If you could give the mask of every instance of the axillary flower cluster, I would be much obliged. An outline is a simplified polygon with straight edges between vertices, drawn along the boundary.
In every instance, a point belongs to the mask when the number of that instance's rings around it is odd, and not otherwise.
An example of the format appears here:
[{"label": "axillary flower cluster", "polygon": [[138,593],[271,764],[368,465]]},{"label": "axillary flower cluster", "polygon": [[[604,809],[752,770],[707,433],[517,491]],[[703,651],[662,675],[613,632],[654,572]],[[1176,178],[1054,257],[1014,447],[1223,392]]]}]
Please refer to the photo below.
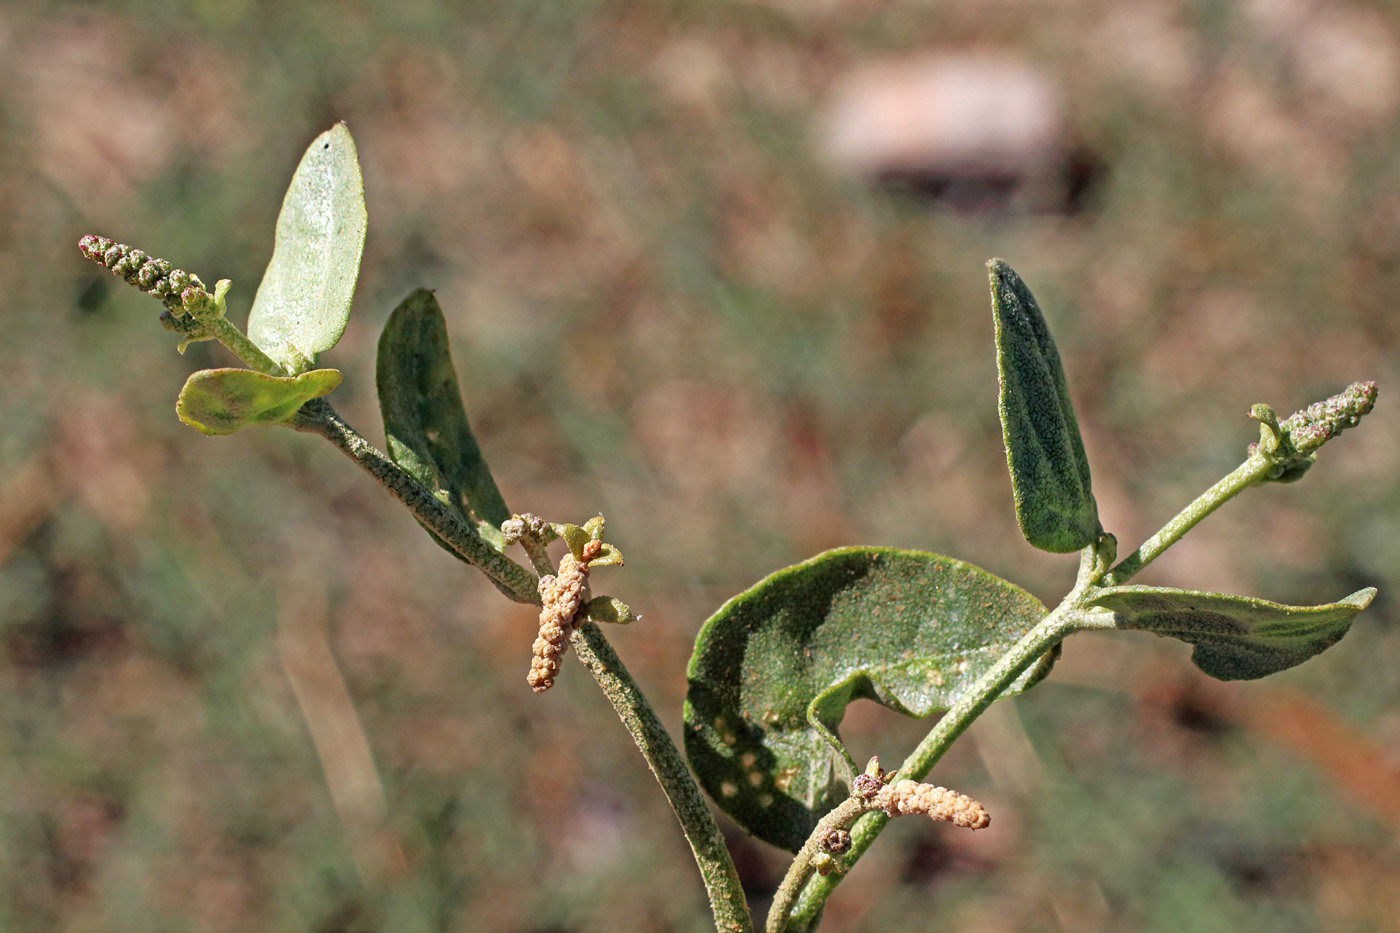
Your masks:
[{"label": "axillary flower cluster", "polygon": [[864,813],[881,810],[891,818],[910,815],[923,815],[932,820],[975,830],[988,828],[991,816],[981,803],[961,793],[944,787],[906,779],[894,780],[894,773],[883,771],[876,756],[871,759],[865,771],[853,778],[850,797],[822,819],[811,837],[819,850],[812,858],[812,865],[818,873],[824,875],[841,870],[834,857],[845,853],[851,846],[850,826]]},{"label": "axillary flower cluster", "polygon": [[[526,552],[540,577],[537,586],[541,599],[538,634],[533,644],[533,656],[527,680],[535,694],[544,693],[553,686],[572,634],[586,621],[626,624],[637,618],[625,604],[611,597],[592,597],[589,587],[590,568],[600,566],[622,566],[623,557],[616,547],[603,541],[604,521],[601,514],[581,525],[549,523],[530,513],[516,515],[502,524],[501,530],[507,544],[519,544]],[[546,544],[562,537],[570,547],[555,572],[545,549]]]}]

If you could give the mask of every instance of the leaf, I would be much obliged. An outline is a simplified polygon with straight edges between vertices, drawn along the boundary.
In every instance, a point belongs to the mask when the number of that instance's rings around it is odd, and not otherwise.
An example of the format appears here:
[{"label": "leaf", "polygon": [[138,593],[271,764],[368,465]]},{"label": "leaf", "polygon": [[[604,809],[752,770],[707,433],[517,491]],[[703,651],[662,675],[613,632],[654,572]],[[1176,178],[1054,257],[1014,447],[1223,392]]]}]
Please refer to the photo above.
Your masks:
[{"label": "leaf", "polygon": [[1090,473],[1059,355],[1035,298],[1017,274],[1001,259],[988,262],[994,316],[1000,381],[999,408],[1018,521],[1025,539],[1036,548],[1057,553],[1077,551],[1093,543],[1102,532],[1091,487]]},{"label": "leaf", "polygon": [[511,517],[470,428],[451,359],[445,318],[431,290],[419,289],[409,294],[391,314],[379,339],[376,378],[389,455],[402,468],[465,517],[474,517],[479,531],[499,549],[505,549],[499,525]]},{"label": "leaf", "polygon": [[619,624],[625,625],[629,624],[639,617],[634,614],[629,606],[616,598],[605,596],[599,596],[590,600],[583,608],[583,617],[587,620],[600,623]]},{"label": "leaf", "polygon": [[583,547],[593,539],[590,530],[571,523],[559,523],[554,526],[556,531],[565,542],[575,559],[581,560],[583,556]]},{"label": "leaf", "polygon": [[617,547],[608,543],[603,543],[599,555],[586,562],[590,568],[613,566],[624,566],[625,562],[623,555]]},{"label": "leaf", "polygon": [[1145,631],[1194,644],[1192,660],[1204,673],[1221,680],[1257,679],[1300,664],[1336,643],[1348,630],[1354,616],[1368,605],[1377,592],[1373,587],[1360,590],[1337,603],[1309,607],[1288,606],[1250,597],[1143,586],[1125,586],[1106,589],[1089,604],[1113,612],[1116,628]]},{"label": "leaf", "polygon": [[317,137],[306,151],[287,190],[277,223],[274,251],[256,295],[249,318],[248,335],[256,345],[293,373],[312,367],[317,354],[333,347],[346,327],[363,248],[367,221],[362,178],[353,141],[343,122]]},{"label": "leaf", "polygon": [[289,377],[276,377],[241,368],[222,368],[196,372],[187,379],[177,402],[177,414],[180,420],[207,435],[227,435],[250,425],[270,425],[284,423],[307,401],[326,395],[342,382],[341,372],[333,369],[320,369]]},{"label": "leaf", "polygon": [[[1017,640],[1046,615],[1045,607],[1024,590],[966,563],[931,553],[884,548],[851,547],[830,551],[772,575],[727,602],[701,629],[688,670],[689,688],[685,709],[685,741],[688,757],[706,792],[745,830],[773,844],[796,852],[819,818],[848,795],[846,758],[836,753],[822,733],[836,730],[850,701],[863,698],[909,716],[924,717],[947,709]],[[1008,695],[1028,688],[1049,671],[1053,652],[1007,691]]]}]

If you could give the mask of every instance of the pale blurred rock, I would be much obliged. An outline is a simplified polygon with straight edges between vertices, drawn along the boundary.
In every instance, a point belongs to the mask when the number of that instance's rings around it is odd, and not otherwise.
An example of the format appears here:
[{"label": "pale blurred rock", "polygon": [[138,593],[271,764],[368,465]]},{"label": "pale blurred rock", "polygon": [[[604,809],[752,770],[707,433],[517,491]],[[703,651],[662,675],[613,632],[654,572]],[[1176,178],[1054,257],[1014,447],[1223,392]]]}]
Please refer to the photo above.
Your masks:
[{"label": "pale blurred rock", "polygon": [[1065,101],[1055,80],[1033,64],[1011,55],[984,53],[945,53],[863,65],[835,83],[823,128],[822,151],[834,168],[849,173],[908,181],[958,202],[958,191],[977,200],[1011,200],[1019,190],[1041,188],[1037,201],[1044,200],[1049,189],[1062,188],[1061,175],[1071,158]]}]

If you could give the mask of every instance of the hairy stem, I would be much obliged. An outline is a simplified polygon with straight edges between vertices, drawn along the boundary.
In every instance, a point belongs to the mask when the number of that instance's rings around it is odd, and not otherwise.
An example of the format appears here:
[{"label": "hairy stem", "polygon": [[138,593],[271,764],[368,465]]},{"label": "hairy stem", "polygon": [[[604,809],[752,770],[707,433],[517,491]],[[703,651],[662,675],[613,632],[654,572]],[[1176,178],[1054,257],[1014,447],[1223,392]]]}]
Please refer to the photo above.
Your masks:
[{"label": "hairy stem", "polygon": [[1245,489],[1264,481],[1273,463],[1263,455],[1252,454],[1247,460],[1204,492],[1162,528],[1105,574],[1101,582],[1104,586],[1121,585],[1158,557],[1203,519]]},{"label": "hairy stem", "polygon": [[571,643],[583,664],[587,667],[637,745],[666,796],[691,847],[707,891],[717,930],[723,933],[751,933],[753,926],[736,868],[719,829],[674,742],[641,691],[596,624],[587,621],[571,635]]},{"label": "hairy stem", "polygon": [[539,605],[538,580],[534,575],[492,547],[469,525],[344,421],[324,399],[315,399],[302,406],[290,424],[295,429],[324,436],[406,506],[422,525],[451,547],[463,559],[480,569],[503,594],[517,602]]},{"label": "hairy stem", "polygon": [[272,376],[285,376],[289,375],[285,368],[273,360],[259,348],[240,330],[221,316],[202,322],[207,332],[231,353],[255,371]]},{"label": "hairy stem", "polygon": [[822,848],[820,843],[821,833],[826,827],[847,828],[860,815],[869,810],[859,799],[848,798],[821,819],[795,857],[785,877],[773,897],[765,926],[765,933],[780,933],[785,930],[798,898],[803,893],[803,887],[814,872],[814,860]]}]

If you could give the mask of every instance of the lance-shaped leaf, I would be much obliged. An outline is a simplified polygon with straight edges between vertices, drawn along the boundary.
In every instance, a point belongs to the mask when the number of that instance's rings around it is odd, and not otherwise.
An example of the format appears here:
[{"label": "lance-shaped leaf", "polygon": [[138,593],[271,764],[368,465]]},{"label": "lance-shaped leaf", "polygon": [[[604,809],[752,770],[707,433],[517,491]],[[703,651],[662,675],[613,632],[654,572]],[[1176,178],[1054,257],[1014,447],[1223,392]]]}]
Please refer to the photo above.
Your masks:
[{"label": "lance-shaped leaf", "polygon": [[1101,533],[1088,465],[1059,355],[1037,302],[1022,280],[1002,259],[992,259],[988,264],[996,331],[997,356],[1000,381],[999,408],[1018,521],[1025,539],[1036,548],[1059,553],[1079,550],[1094,542]]},{"label": "lance-shaped leaf", "polygon": [[237,367],[198,371],[188,378],[177,401],[177,415],[181,420],[207,435],[226,435],[251,425],[268,425],[284,423],[307,401],[326,395],[340,384],[342,377],[339,371],[332,369],[318,369],[291,377],[276,377]]},{"label": "lance-shaped leaf", "polygon": [[276,227],[274,252],[255,297],[249,320],[248,335],[258,347],[294,373],[312,367],[317,354],[333,347],[345,330],[360,264],[367,222],[362,178],[354,144],[347,127],[341,123],[317,137],[305,153],[287,190]]},{"label": "lance-shaped leaf", "polygon": [[1353,617],[1370,603],[1377,590],[1365,588],[1336,603],[1308,607],[1288,606],[1250,597],[1142,586],[1125,586],[1109,588],[1093,599],[1091,605],[1113,612],[1117,628],[1147,631],[1160,636],[1179,639],[1195,646],[1191,659],[1204,673],[1221,680],[1257,679],[1300,664],[1336,643],[1349,630]]},{"label": "lance-shaped leaf", "polygon": [[[968,564],[931,553],[884,548],[851,547],[830,551],[774,574],[727,602],[701,629],[689,667],[684,734],[688,757],[706,792],[745,830],[775,845],[796,851],[821,816],[848,796],[849,766],[831,744],[848,703],[864,697],[908,716],[923,717],[948,709],[1008,648],[1046,615],[1045,607],[1024,590]],[[1049,671],[1053,652],[1007,690],[1007,695],[1026,689]]]},{"label": "lance-shaped leaf", "polygon": [[505,542],[498,528],[511,517],[470,428],[451,359],[445,318],[431,290],[419,289],[407,296],[390,316],[379,341],[376,378],[389,455],[391,459],[463,516],[475,518],[481,534],[502,550]]}]

